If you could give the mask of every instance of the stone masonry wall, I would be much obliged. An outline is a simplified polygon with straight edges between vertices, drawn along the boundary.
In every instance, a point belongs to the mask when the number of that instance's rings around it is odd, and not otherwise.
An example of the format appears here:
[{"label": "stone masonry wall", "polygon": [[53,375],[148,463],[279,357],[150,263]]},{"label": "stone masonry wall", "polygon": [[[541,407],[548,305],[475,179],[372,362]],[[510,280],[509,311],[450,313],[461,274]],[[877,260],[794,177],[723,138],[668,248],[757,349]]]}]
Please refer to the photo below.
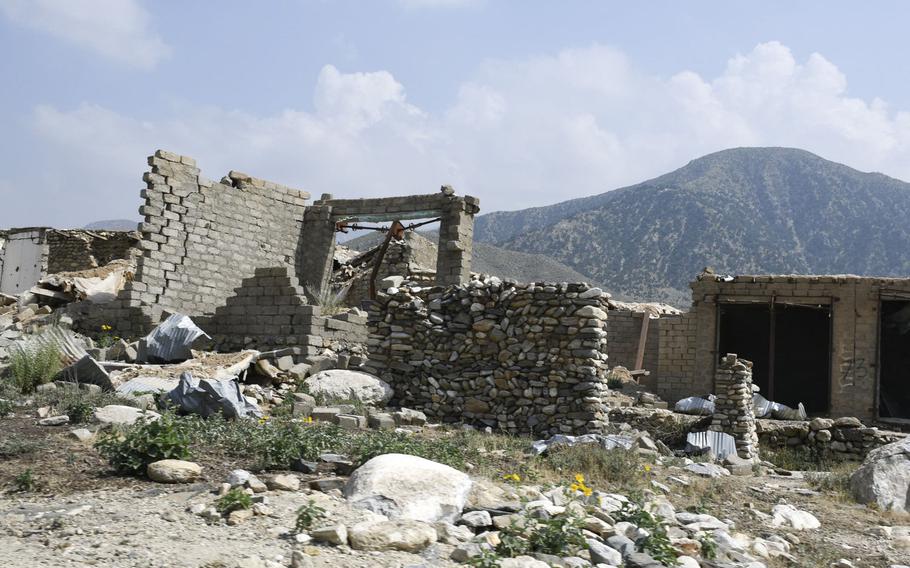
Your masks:
[{"label": "stone masonry wall", "polygon": [[732,436],[735,441],[738,457],[748,460],[756,460],[758,456],[758,437],[756,433],[753,398],[751,363],[737,358],[736,354],[728,354],[723,357],[716,372],[716,391],[715,410],[709,430],[723,432]]},{"label": "stone masonry wall", "polygon": [[777,449],[788,448],[800,451],[813,450],[823,455],[832,455],[837,458],[861,461],[870,450],[903,439],[906,434],[864,426],[856,417],[842,417],[834,419],[820,417],[807,421],[756,420],[757,432],[761,447]]},{"label": "stone masonry wall", "polygon": [[369,360],[365,368],[387,381],[395,390],[394,404],[421,410],[435,420],[489,426],[506,432],[539,434],[599,432],[608,420],[602,396],[606,391],[606,302],[599,289],[590,289],[584,284],[520,284],[489,277],[458,286],[424,288],[414,287],[392,288],[380,295],[370,310]]}]

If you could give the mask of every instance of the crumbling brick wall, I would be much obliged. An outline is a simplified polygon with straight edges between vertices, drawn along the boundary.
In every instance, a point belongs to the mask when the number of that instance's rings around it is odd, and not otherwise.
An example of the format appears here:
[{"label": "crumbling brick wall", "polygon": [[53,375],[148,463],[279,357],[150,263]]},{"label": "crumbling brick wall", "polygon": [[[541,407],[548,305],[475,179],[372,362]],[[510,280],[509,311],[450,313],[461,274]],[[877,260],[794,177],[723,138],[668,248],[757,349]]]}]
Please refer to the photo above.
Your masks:
[{"label": "crumbling brick wall", "polygon": [[[607,330],[607,341],[609,348],[610,365],[615,366],[619,365],[631,370],[635,368],[636,357],[640,340],[642,321],[647,315],[640,312],[633,312],[629,310],[617,309],[609,311]],[[656,376],[658,364],[658,357],[661,319],[650,319],[646,339],[642,368],[652,372],[652,376]]]},{"label": "crumbling brick wall", "polygon": [[245,348],[268,349],[289,346],[300,347],[303,355],[315,355],[323,347],[334,341],[344,341],[350,343],[362,343],[366,341],[366,317],[355,313],[323,314],[320,306],[307,304],[307,299],[296,277],[292,276],[287,267],[257,268],[254,276],[244,279],[226,305],[218,308],[208,327],[221,350],[237,350]]},{"label": "crumbling brick wall", "polygon": [[46,237],[48,252],[47,271],[51,273],[81,271],[103,266],[116,259],[129,259],[138,253],[139,237],[138,232],[116,231],[52,230],[47,230]]},{"label": "crumbling brick wall", "polygon": [[83,328],[94,329],[103,322],[114,326],[121,336],[135,337],[148,332],[160,319],[163,312],[180,312],[194,317],[203,329],[218,307],[225,305],[245,279],[253,276],[257,268],[283,266],[295,271],[302,255],[301,228],[307,193],[233,171],[219,183],[203,178],[192,158],[160,150],[148,159],[151,169],[144,176],[147,186],[141,194],[145,201],[139,212],[146,218],[141,225],[143,254],[138,258],[135,276],[115,301],[97,306],[74,304],[71,309]]},{"label": "crumbling brick wall", "polygon": [[381,294],[370,310],[369,360],[366,368],[391,384],[395,390],[395,403],[421,410],[441,422],[465,422],[509,432],[541,434],[599,432],[609,419],[601,397],[606,391],[607,354],[606,304],[599,291],[582,284],[521,284],[489,278],[458,286],[391,289],[389,295]]},{"label": "crumbling brick wall", "polygon": [[[431,267],[423,267],[417,262],[418,257],[426,259],[427,251],[418,248],[427,242],[423,237],[408,234],[405,239],[391,241],[379,269],[376,279],[377,286],[382,279],[391,276],[401,276],[410,281],[432,285],[435,274]],[[369,289],[372,270],[375,265],[375,254],[374,258],[362,267],[362,271],[351,280],[345,299],[346,306],[361,306],[364,301],[369,300]]]},{"label": "crumbling brick wall", "polygon": [[665,400],[673,402],[685,397],[713,393],[713,377],[697,377],[695,371],[695,348],[697,328],[695,314],[690,312],[675,316],[662,316],[659,328],[657,379],[654,384],[657,394]]}]

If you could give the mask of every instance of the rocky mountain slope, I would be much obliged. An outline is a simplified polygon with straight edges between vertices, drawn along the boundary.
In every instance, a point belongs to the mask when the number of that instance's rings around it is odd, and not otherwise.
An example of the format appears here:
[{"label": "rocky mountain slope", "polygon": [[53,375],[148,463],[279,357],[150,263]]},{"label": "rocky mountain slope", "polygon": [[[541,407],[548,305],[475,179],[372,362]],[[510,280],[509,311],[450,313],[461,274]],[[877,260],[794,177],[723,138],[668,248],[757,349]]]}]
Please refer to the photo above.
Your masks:
[{"label": "rocky mountain slope", "polygon": [[718,152],[695,160],[680,169],[648,181],[595,196],[520,211],[492,213],[478,217],[475,229],[476,240],[512,250],[549,256],[603,284],[615,295],[687,305],[691,297],[687,285],[705,265],[728,273],[850,273],[863,275],[906,276],[910,270],[910,184],[876,173],[864,173],[795,148],[739,148]]},{"label": "rocky mountain slope", "polygon": [[[544,281],[561,282],[588,282],[596,285],[596,279],[585,275],[546,255],[534,254],[510,250],[487,243],[475,242],[472,265],[472,271],[516,280],[522,282]],[[432,231],[413,234],[408,238],[420,242],[420,247],[418,261],[428,268],[435,268],[437,233]],[[378,232],[364,235],[339,243],[354,250],[362,252],[380,244],[384,235]]]}]

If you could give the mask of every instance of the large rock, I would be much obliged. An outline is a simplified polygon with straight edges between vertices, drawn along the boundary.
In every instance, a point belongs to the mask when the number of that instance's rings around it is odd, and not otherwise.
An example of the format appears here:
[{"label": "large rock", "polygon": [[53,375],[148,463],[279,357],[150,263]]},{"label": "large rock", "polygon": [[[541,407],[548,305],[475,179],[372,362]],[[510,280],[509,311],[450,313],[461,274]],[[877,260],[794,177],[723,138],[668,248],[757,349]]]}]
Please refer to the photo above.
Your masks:
[{"label": "large rock", "polygon": [[787,504],[778,504],[773,507],[772,512],[772,518],[769,526],[776,527],[782,526],[799,530],[815,529],[820,527],[820,523],[816,517],[809,512],[798,509],[791,505]]},{"label": "large rock", "polygon": [[394,521],[364,522],[356,525],[349,530],[348,535],[351,548],[358,550],[370,550],[374,551],[395,550],[410,552],[418,552],[437,541],[437,532],[434,527],[422,522],[410,520],[396,520]]},{"label": "large rock", "polygon": [[321,398],[323,403],[333,403],[345,401],[357,401],[364,404],[373,405],[384,405],[390,400],[393,394],[393,390],[387,383],[376,377],[362,372],[338,369],[322,371],[306,379],[305,383],[311,395],[317,398]]},{"label": "large rock", "polygon": [[906,513],[910,511],[910,436],[902,440],[877,448],[869,452],[862,465],[854,473],[851,478],[851,488],[854,498],[861,503],[876,503],[880,509]]},{"label": "large rock", "polygon": [[344,489],[344,494],[353,505],[379,513],[393,519],[407,519],[431,522],[442,520],[452,522],[459,517],[473,484],[467,475],[448,466],[414,456],[399,454],[386,454],[375,457],[353,472]]},{"label": "large rock", "polygon": [[202,467],[194,462],[172,459],[166,459],[149,464],[147,468],[147,475],[151,480],[162,483],[188,483],[197,480],[201,474]]},{"label": "large rock", "polygon": [[108,405],[94,410],[94,418],[99,422],[103,424],[124,425],[131,425],[140,419],[149,420],[156,420],[161,417],[158,413],[151,411],[145,411],[135,407],[118,405]]}]

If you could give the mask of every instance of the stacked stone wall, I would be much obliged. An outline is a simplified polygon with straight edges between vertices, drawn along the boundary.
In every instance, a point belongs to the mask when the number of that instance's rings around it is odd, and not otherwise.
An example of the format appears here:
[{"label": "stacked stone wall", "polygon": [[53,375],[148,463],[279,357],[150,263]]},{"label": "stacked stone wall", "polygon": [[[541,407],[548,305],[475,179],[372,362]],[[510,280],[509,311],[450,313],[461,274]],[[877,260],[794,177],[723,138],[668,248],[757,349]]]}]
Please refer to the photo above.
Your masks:
[{"label": "stacked stone wall", "polygon": [[729,434],[733,437],[739,457],[748,460],[758,459],[758,437],[756,433],[753,398],[751,363],[737,358],[736,354],[727,354],[721,361],[716,372],[716,392],[715,409],[709,429]]},{"label": "stacked stone wall", "polygon": [[787,448],[799,451],[813,451],[822,456],[831,456],[836,458],[859,461],[871,450],[904,438],[906,434],[865,426],[856,417],[843,417],[835,419],[820,417],[805,421],[756,420],[757,432],[761,447],[769,449],[780,449]]},{"label": "stacked stone wall", "polygon": [[365,367],[393,385],[396,404],[421,410],[440,422],[463,422],[508,432],[541,434],[599,432],[608,420],[602,396],[606,391],[607,354],[606,303],[599,290],[583,284],[519,284],[490,277],[464,285],[426,288],[412,287],[394,288],[380,295],[369,311],[369,360]]}]

